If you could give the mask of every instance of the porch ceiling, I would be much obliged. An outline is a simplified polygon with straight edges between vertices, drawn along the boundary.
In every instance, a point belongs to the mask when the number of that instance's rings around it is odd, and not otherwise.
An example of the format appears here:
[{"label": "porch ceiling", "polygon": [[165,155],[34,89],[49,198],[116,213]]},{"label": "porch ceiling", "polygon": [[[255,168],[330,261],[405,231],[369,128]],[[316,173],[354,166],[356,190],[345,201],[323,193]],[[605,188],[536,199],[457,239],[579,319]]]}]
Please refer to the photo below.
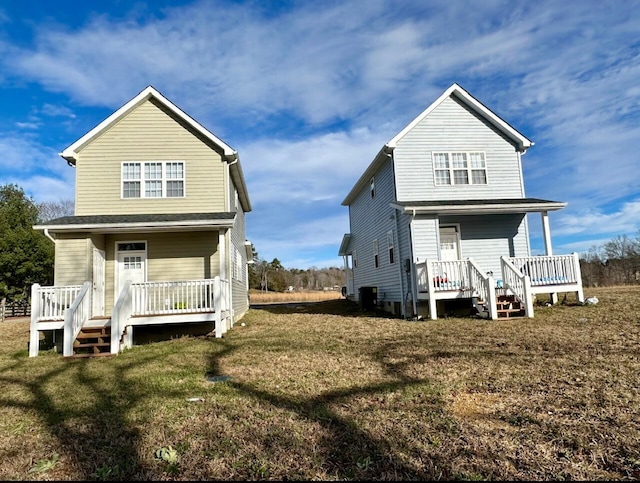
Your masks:
[{"label": "porch ceiling", "polygon": [[38,230],[47,230],[52,233],[61,232],[71,232],[82,231],[103,233],[145,231],[160,231],[169,229],[175,231],[203,230],[233,227],[235,212],[220,212],[221,213],[153,214],[68,216],[54,219],[33,227]]},{"label": "porch ceiling", "polygon": [[565,207],[567,203],[533,198],[520,198],[516,199],[489,199],[467,200],[427,201],[419,201],[397,202],[390,203],[392,207],[406,213],[440,215],[460,215],[493,214],[524,213],[553,211],[561,209]]}]

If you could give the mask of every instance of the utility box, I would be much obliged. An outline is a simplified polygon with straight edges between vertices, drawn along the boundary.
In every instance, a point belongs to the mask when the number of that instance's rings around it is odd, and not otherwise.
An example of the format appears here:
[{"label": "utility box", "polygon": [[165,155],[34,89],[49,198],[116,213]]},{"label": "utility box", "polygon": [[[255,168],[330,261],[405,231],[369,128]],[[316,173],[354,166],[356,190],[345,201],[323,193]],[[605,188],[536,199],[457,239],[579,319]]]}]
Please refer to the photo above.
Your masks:
[{"label": "utility box", "polygon": [[359,287],[359,298],[360,306],[362,310],[374,310],[377,304],[377,287]]}]

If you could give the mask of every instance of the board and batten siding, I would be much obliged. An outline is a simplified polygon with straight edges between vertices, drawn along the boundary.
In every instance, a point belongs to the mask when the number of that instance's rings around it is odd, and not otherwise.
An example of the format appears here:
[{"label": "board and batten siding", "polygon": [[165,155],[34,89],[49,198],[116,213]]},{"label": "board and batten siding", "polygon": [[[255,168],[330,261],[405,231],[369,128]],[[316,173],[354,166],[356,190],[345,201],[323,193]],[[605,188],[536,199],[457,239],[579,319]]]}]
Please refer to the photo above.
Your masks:
[{"label": "board and batten siding", "polygon": [[92,257],[88,257],[92,249],[88,239],[85,234],[62,234],[58,236],[55,245],[55,258],[54,285],[59,286],[80,285],[92,279]]},{"label": "board and batten siding", "polygon": [[473,258],[484,273],[491,271],[495,279],[502,279],[500,260],[500,256],[528,256],[528,240],[526,234],[525,214],[496,214],[495,215],[442,217],[440,221],[440,226],[459,224],[460,228],[460,255],[462,259]]},{"label": "board and batten siding", "polygon": [[[387,233],[393,229],[394,235],[394,240],[398,240],[396,221],[394,216],[395,210],[390,207],[390,203],[395,200],[393,165],[389,158],[374,175],[375,197],[371,198],[369,182],[356,197],[349,207],[350,215],[351,251],[356,250],[357,266],[353,268],[355,298],[359,301],[359,287],[377,287],[378,295],[378,301],[389,302],[398,302],[402,301],[400,282],[402,260],[400,259],[397,243],[395,247],[395,263],[391,264],[389,260],[387,241]],[[374,262],[374,239],[378,239],[379,267],[375,269]]]},{"label": "board and batten siding", "polygon": [[116,255],[117,242],[130,241],[147,241],[147,281],[173,281],[206,279],[213,278],[219,274],[218,231],[198,231],[196,232],[172,232],[137,234],[133,233],[106,236],[106,288],[105,301],[106,311],[110,313],[114,303],[115,267],[117,262]]},{"label": "board and batten siding", "polygon": [[[79,215],[220,212],[226,211],[225,200],[228,188],[225,182],[225,163],[218,152],[153,100],[148,100],[130,112],[91,142],[80,149],[76,166],[76,191],[75,214]],[[145,161],[185,161],[185,197],[179,198],[121,199],[121,162],[141,162]]]},{"label": "board and batten siding", "polygon": [[[519,198],[524,197],[520,156],[512,142],[467,107],[453,97],[448,97],[398,141],[394,153],[397,193],[398,201],[425,201],[500,198]],[[487,170],[487,185],[463,185],[435,186],[432,152],[457,152],[484,151]]]}]

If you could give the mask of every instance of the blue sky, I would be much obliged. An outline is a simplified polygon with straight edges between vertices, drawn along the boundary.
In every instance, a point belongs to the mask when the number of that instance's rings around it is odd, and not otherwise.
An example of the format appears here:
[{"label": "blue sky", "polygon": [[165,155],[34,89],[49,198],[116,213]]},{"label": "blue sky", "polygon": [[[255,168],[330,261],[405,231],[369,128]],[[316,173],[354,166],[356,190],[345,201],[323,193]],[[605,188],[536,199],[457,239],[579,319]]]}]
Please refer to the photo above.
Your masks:
[{"label": "blue sky", "polygon": [[[471,1],[316,1],[249,2],[239,1],[65,1],[1,0],[0,13],[0,184],[17,183],[37,201],[74,198],[74,172],[57,154],[150,84],[239,152],[254,210],[247,217],[247,235],[263,259],[278,258],[288,268],[342,266],[337,253],[343,234],[349,231],[348,209],[340,203],[379,149],[455,81],[536,144],[523,156],[526,196],[568,202],[567,208],[550,214],[554,253],[584,252],[619,235],[637,236],[640,225],[640,2],[630,1],[511,1],[493,0]],[[530,216],[531,246],[536,254],[543,250],[539,214]]]}]

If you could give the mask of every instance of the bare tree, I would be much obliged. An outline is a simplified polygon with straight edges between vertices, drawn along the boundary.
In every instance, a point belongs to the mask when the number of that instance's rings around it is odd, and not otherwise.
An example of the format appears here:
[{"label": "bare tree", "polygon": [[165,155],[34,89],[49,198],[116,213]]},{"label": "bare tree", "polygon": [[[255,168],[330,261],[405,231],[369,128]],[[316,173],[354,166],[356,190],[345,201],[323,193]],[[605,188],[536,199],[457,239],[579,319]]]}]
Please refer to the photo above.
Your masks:
[{"label": "bare tree", "polygon": [[38,221],[42,222],[65,216],[72,216],[74,213],[74,199],[62,199],[64,200],[40,202],[36,204],[38,212]]}]

